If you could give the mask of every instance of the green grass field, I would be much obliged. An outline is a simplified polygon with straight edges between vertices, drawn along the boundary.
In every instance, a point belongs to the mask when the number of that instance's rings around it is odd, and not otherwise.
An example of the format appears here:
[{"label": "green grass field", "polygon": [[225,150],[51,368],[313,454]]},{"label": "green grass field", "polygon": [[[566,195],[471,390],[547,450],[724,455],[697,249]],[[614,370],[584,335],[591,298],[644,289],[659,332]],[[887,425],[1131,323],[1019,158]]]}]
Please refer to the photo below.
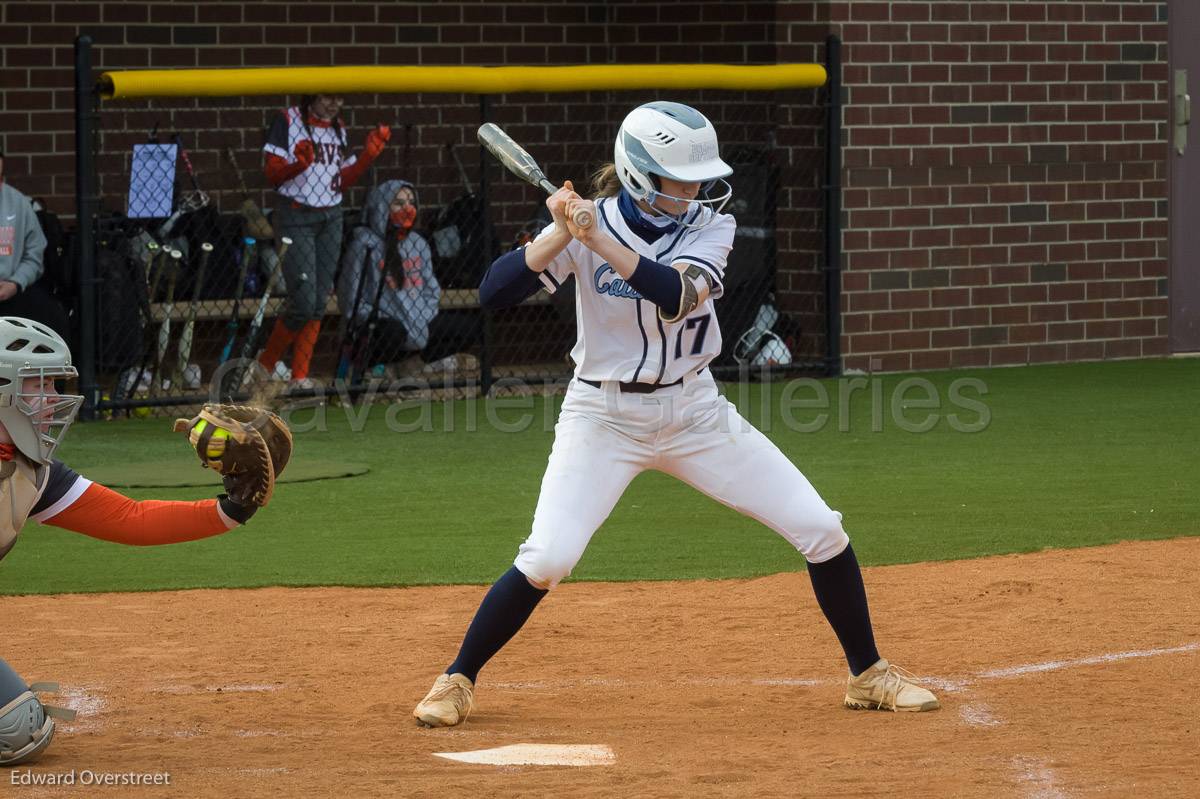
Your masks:
[{"label": "green grass field", "polygon": [[[830,396],[829,409],[796,408],[794,421],[814,424],[820,412],[831,414],[823,428],[808,433],[788,428],[781,415],[787,384],[726,386],[726,394],[796,462],[832,506],[840,510],[864,565],[940,560],[1200,533],[1196,480],[1200,472],[1200,360],[1151,360],[874,377],[875,385],[848,394],[846,379],[820,382]],[[374,406],[361,432],[354,432],[342,408],[328,408],[325,429],[298,433],[295,458],[369,462],[371,473],[357,478],[281,485],[274,501],[245,528],[202,542],[155,548],[126,547],[31,523],[0,569],[0,594],[301,585],[395,586],[489,582],[506,569],[528,530],[552,436],[552,420],[560,399],[538,399],[494,412],[502,422],[515,423],[526,413],[536,420],[521,433],[497,430],[483,401],[426,405],[430,430],[397,433],[388,427],[387,406]],[[747,577],[804,568],[801,556],[770,531],[659,473],[639,476],[595,539],[572,579],[609,580]],[[71,430],[59,456],[83,474],[106,463],[194,458],[166,419],[79,424]],[[906,432],[893,417],[891,405],[898,384],[911,377],[930,381],[941,398],[941,410],[902,409],[909,423],[940,414],[928,432]],[[990,420],[981,432],[952,430],[949,412],[966,425],[982,421],[978,409],[955,407],[946,397],[953,381],[982,380],[986,396],[969,387],[962,394],[986,405]],[[139,498],[198,499],[213,492],[195,488],[129,490]],[[817,392],[811,382],[790,390],[792,399],[812,400]],[[418,420],[421,407],[391,413],[400,423]],[[314,420],[310,411],[291,418],[298,427]]]}]

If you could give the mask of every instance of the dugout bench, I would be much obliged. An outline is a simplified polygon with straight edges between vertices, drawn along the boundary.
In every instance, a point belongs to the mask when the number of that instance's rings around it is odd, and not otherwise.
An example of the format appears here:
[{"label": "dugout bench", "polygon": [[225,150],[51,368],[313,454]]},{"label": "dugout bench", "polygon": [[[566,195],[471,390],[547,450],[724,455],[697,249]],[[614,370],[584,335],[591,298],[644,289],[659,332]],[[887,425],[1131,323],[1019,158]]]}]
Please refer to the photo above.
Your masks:
[{"label": "dugout bench", "polygon": [[[238,301],[231,299],[213,299],[201,301],[195,316],[197,321],[207,321],[228,319],[232,316],[235,303],[240,303],[239,318],[245,319],[252,318],[262,297],[250,297]],[[440,310],[467,310],[479,308],[478,289],[443,289],[439,304]],[[190,313],[190,300],[182,300],[171,303],[170,318],[174,321],[186,321]],[[265,317],[273,317],[281,314],[287,296],[272,296],[267,302]],[[150,307],[153,320],[158,323],[167,318],[165,302],[154,302]],[[522,305],[542,305],[550,303],[550,294],[540,291],[525,301]],[[341,316],[335,295],[331,295],[326,304],[326,316]]]}]

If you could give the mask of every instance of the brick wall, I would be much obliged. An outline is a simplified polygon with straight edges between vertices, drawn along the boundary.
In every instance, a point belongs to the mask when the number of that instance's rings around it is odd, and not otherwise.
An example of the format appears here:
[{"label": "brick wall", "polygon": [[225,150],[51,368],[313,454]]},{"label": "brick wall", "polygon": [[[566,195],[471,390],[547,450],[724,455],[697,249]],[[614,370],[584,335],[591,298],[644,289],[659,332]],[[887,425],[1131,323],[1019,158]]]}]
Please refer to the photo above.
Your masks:
[{"label": "brick wall", "polygon": [[[93,37],[95,69],[383,64],[523,64],[677,62],[769,63],[775,61],[775,2],[704,2],[418,3],[208,3],[40,2],[4,3],[0,37],[4,58],[0,82],[0,125],[8,151],[7,170],[13,183],[68,218],[74,211],[72,40],[82,31]],[[774,141],[769,158],[781,171],[777,282],[780,304],[800,319],[805,335],[796,344],[805,354],[819,355],[823,347],[820,272],[821,99],[817,91],[786,94],[678,93],[676,98],[700,106],[720,128],[726,152],[748,158]],[[297,98],[283,94],[272,99],[112,101],[101,105],[100,186],[105,207],[123,211],[130,146],[157,124],[161,132],[182,131],[205,188],[227,209],[237,206],[236,183],[220,154],[227,144],[240,152],[244,168],[253,165],[265,125],[281,106]],[[357,146],[366,128],[380,120],[393,122],[395,135],[377,170],[415,180],[428,207],[443,204],[464,191],[459,173],[443,146],[450,140],[470,146],[480,118],[479,97],[412,94],[347,98],[347,119]],[[610,157],[612,135],[628,108],[657,96],[656,92],[492,97],[490,115],[526,144],[553,176],[583,178],[585,170]],[[492,165],[500,240],[507,242],[540,202],[537,194]],[[469,146],[459,149],[472,182],[478,180],[479,159]],[[804,61],[814,60],[822,34],[802,48]],[[366,189],[353,190],[347,204],[360,204]],[[251,188],[266,192],[261,177],[252,172]],[[818,2],[803,3],[811,17]]]},{"label": "brick wall", "polygon": [[[82,29],[94,36],[97,68],[383,63],[472,64],[668,61],[820,61],[827,32],[843,36],[845,56],[843,350],[849,368],[907,369],[1155,355],[1166,351],[1165,28],[1163,2],[1053,0],[1021,2],[784,0],[779,2],[439,3],[4,3],[1,28],[0,119],[12,182],[69,214],[74,190],[71,40]],[[703,92],[694,99],[715,117],[732,144],[775,140],[771,158],[781,171],[779,201],[780,305],[803,320],[802,355],[821,352],[820,193],[820,116],[814,93],[723,99],[710,107]],[[548,164],[570,162],[584,146],[601,151],[627,103],[594,93],[569,110],[557,97],[496,98],[497,116],[547,152]],[[439,152],[446,133],[411,132],[408,161],[395,138],[380,167],[413,170],[432,204],[450,199],[462,187],[452,163]],[[385,108],[396,120],[412,120],[439,104],[440,121],[460,125],[464,142],[478,115],[476,98],[350,98],[358,134]],[[257,150],[264,115],[276,102],[256,107],[232,106],[217,130],[239,136],[244,149]],[[500,183],[497,196],[508,201],[501,239],[525,217],[532,196],[516,185]],[[115,153],[143,135],[153,114],[113,122],[107,144]],[[196,155],[202,173],[223,173],[215,150]],[[563,135],[567,117],[588,119],[582,130]],[[120,207],[120,180],[106,184],[112,207]],[[214,135],[195,121],[198,137]]]},{"label": "brick wall", "polygon": [[[5,3],[0,8],[0,44],[3,61],[0,77],[0,131],[8,148],[7,172],[31,193],[46,196],[59,213],[69,213],[73,192],[73,38],[86,31],[93,39],[95,71],[113,69],[383,64],[541,64],[679,61],[773,62],[772,3],[518,3],[473,2],[373,3],[142,3],[65,1]],[[619,122],[624,99],[612,98],[610,108],[581,120],[589,124]],[[348,111],[379,102],[373,98],[355,98]],[[763,122],[762,108],[747,112],[749,121]],[[374,123],[374,111],[361,111],[363,125]],[[550,105],[554,96],[529,101],[529,105]],[[530,124],[544,123],[545,110],[533,114]],[[471,96],[461,104],[475,111],[478,99]],[[391,96],[382,105],[400,106],[404,103]],[[497,98],[497,104],[528,100],[523,98]],[[410,118],[420,110],[404,106]],[[230,119],[233,128],[246,120]]]},{"label": "brick wall", "polygon": [[847,368],[894,370],[996,365],[1157,355],[1166,353],[1166,28],[1164,3],[1033,0],[1026,2],[947,2],[938,1],[828,3],[829,25],[844,38],[846,63],[843,344]]}]

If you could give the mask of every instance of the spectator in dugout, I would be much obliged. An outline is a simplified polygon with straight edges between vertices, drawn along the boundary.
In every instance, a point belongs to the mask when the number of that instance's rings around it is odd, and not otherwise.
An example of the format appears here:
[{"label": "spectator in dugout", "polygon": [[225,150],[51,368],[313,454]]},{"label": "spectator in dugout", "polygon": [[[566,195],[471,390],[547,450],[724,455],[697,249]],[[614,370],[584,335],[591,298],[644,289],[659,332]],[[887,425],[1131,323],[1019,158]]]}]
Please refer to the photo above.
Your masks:
[{"label": "spectator in dugout", "polygon": [[396,377],[417,374],[445,373],[470,366],[473,356],[456,354],[480,341],[483,322],[476,313],[438,313],[442,290],[433,271],[430,244],[414,227],[418,214],[418,195],[415,185],[405,180],[388,180],[371,190],[343,258],[337,290],[340,311],[349,322],[348,329],[362,336],[371,322],[376,323],[364,361],[376,376]]},{"label": "spectator in dugout", "polygon": [[367,134],[361,155],[349,154],[347,134],[341,118],[343,97],[332,95],[305,95],[298,104],[283,111],[269,127],[264,148],[264,172],[279,195],[273,218],[276,235],[292,239],[283,267],[287,300],[282,316],[277,319],[271,335],[258,361],[268,375],[290,344],[292,348],[291,388],[310,389],[316,385],[309,377],[310,363],[328,298],[332,290],[342,243],[342,193],[352,187],[380,154],[391,134],[387,126],[379,125]]},{"label": "spectator in dugout", "polygon": [[38,282],[44,271],[43,256],[48,242],[40,226],[31,199],[9,184],[4,178],[4,152],[0,147],[0,316],[18,316],[41,322],[65,338],[69,337],[69,324],[66,312],[55,298]]}]

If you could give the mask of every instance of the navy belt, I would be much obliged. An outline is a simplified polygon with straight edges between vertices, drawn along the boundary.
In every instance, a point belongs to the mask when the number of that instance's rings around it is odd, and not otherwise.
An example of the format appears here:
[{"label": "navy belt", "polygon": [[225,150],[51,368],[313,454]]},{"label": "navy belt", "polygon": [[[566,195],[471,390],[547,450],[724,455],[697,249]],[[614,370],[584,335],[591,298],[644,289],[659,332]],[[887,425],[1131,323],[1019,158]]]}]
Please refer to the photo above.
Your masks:
[{"label": "navy belt", "polygon": [[[683,377],[673,382],[664,384],[658,383],[628,382],[622,382],[618,384],[621,392],[625,393],[648,394],[660,389],[680,385],[683,381]],[[596,388],[604,388],[601,382],[580,378],[580,381]]]}]

